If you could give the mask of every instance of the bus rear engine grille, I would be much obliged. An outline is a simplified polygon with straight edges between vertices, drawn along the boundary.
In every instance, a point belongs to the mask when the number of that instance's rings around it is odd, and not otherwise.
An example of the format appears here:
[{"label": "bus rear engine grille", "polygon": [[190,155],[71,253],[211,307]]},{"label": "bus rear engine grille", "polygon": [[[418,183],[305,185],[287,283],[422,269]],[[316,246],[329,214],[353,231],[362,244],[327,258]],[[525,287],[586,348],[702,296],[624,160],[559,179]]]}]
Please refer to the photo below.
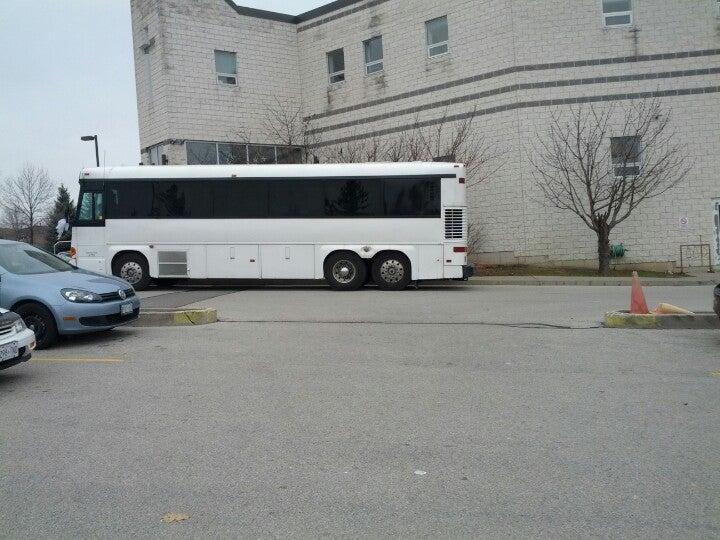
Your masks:
[{"label": "bus rear engine grille", "polygon": [[461,239],[464,237],[465,223],[464,224],[465,216],[464,209],[458,209],[445,209],[445,239],[451,240],[456,239]]}]

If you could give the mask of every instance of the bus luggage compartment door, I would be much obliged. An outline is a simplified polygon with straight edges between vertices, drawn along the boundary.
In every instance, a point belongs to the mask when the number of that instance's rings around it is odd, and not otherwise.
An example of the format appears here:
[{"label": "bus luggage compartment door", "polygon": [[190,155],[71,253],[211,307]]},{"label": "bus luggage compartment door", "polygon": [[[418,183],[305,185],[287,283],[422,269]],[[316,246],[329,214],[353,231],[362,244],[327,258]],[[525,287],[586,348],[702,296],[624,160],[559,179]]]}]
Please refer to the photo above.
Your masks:
[{"label": "bus luggage compartment door", "polygon": [[211,279],[256,279],[260,278],[260,271],[259,250],[257,245],[207,245],[207,277]]},{"label": "bus luggage compartment door", "polygon": [[314,279],[315,249],[315,245],[264,245],[260,247],[260,257],[262,265],[262,279]]}]

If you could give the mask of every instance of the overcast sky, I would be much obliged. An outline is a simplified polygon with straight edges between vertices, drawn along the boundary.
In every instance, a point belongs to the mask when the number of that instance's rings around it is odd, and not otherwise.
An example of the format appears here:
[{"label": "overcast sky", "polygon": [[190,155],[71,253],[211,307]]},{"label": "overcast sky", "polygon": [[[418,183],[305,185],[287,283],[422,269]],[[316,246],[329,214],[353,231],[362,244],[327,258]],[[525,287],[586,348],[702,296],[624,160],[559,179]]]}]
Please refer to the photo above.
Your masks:
[{"label": "overcast sky", "polygon": [[[57,183],[65,183],[76,196],[78,172],[82,168],[96,164],[93,143],[79,141],[82,135],[99,135],[101,165],[133,165],[139,162],[139,145],[129,0],[3,0],[0,15],[0,169],[0,179],[13,174],[27,161],[45,167]],[[238,0],[241,5],[293,14],[298,14],[328,2],[324,0]]]}]

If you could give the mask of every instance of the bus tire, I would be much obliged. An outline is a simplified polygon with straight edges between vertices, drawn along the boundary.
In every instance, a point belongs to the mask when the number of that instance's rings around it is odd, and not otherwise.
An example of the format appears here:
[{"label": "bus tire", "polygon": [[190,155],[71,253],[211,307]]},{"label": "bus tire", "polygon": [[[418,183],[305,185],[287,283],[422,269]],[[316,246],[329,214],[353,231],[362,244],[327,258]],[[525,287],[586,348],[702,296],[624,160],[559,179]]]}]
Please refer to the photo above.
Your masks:
[{"label": "bus tire", "polygon": [[117,257],[113,262],[113,275],[117,276],[131,284],[135,290],[139,291],[146,290],[151,282],[148,263],[145,257],[138,253],[125,253]]},{"label": "bus tire", "polygon": [[17,308],[15,311],[23,320],[27,326],[35,333],[36,341],[36,349],[41,350],[50,347],[56,343],[58,338],[58,334],[57,325],[53,315],[47,308],[37,303],[26,303]]},{"label": "bus tire", "polygon": [[374,259],[372,269],[373,280],[378,287],[384,290],[402,290],[406,288],[411,280],[411,267],[409,259],[403,254],[399,252],[387,252],[380,254]]},{"label": "bus tire", "polygon": [[332,289],[347,291],[357,290],[365,284],[367,269],[365,263],[357,254],[350,252],[338,252],[330,255],[326,258],[324,265],[324,275],[326,281]]}]

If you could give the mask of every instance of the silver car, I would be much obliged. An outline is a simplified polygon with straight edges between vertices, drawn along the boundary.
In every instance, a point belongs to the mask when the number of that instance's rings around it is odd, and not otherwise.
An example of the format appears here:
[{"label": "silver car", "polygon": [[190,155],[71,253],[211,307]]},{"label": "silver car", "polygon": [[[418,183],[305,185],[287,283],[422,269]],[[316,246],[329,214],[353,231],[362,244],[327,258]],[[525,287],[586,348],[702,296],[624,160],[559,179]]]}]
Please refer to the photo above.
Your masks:
[{"label": "silver car", "polygon": [[140,311],[140,301],[131,285],[120,278],[102,275],[79,269],[51,254],[24,243],[0,240],[0,307],[16,312],[35,333],[38,350],[52,345],[60,335],[80,334],[110,329],[137,319]]}]

